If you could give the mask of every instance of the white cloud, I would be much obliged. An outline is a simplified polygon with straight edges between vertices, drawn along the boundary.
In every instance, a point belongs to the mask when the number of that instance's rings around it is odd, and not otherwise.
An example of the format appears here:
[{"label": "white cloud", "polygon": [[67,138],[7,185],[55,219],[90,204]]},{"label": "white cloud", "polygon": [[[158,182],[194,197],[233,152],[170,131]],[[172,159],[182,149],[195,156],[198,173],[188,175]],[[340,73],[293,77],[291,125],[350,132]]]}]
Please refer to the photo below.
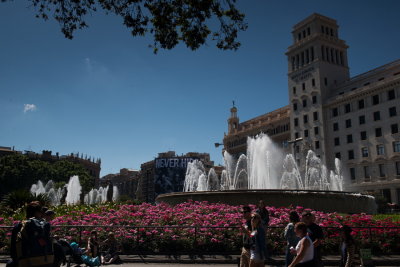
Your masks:
[{"label": "white cloud", "polygon": [[35,111],[37,108],[38,107],[34,104],[24,104],[24,113],[32,111]]}]

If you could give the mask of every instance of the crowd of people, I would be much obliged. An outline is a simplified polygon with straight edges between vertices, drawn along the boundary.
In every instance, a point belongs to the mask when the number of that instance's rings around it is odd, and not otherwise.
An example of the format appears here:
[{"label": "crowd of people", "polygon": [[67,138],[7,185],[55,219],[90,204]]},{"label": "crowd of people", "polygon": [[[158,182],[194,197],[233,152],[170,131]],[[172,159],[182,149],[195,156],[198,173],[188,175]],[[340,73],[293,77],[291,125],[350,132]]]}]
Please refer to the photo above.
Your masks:
[{"label": "crowd of people", "polygon": [[[289,212],[289,223],[285,228],[284,235],[287,245],[285,259],[285,267],[323,267],[321,249],[323,244],[324,236],[322,228],[316,224],[314,215],[308,211],[301,214],[301,218],[296,211]],[[243,218],[246,222],[242,225],[243,239],[243,245],[240,260],[240,267],[259,267],[264,266],[265,260],[269,259],[269,253],[267,247],[267,242],[268,238],[266,232],[269,222],[269,214],[264,202],[260,201],[257,206],[257,209],[253,211],[249,206],[243,206],[242,209]],[[354,266],[354,262],[355,242],[351,235],[352,229],[346,225],[341,226],[341,233],[342,241],[340,247],[341,258],[340,263],[340,267],[349,267]]]},{"label": "crowd of people", "polygon": [[[27,205],[26,212],[26,219],[14,226],[11,236],[11,260],[6,267],[32,267],[36,266],[51,267],[59,267],[66,259],[66,255],[70,250],[75,262],[93,266],[112,264],[119,260],[120,247],[113,233],[109,232],[106,240],[100,241],[96,230],[91,231],[86,246],[80,247],[77,240],[70,242],[57,236],[52,236],[50,223],[55,217],[55,212],[41,206],[39,202],[32,202]],[[286,267],[323,267],[323,262],[321,258],[321,247],[323,246],[324,234],[320,226],[316,225],[314,215],[310,212],[305,212],[300,215],[295,211],[290,211],[289,216],[289,222],[286,227],[283,236],[287,244],[285,259]],[[243,238],[243,245],[240,260],[240,267],[261,267],[271,257],[267,248],[268,237],[269,213],[264,202],[260,201],[254,211],[250,206],[243,206],[242,211],[244,222],[242,226]],[[348,226],[344,225],[341,229],[342,242],[340,246],[341,258],[341,267],[350,267],[354,265],[355,243],[351,235],[352,229]]]},{"label": "crowd of people", "polygon": [[12,230],[10,252],[11,260],[7,263],[7,267],[33,267],[37,266],[44,267],[58,267],[67,260],[67,256],[70,256],[73,261],[78,264],[83,263],[90,266],[97,266],[115,263],[120,260],[119,255],[120,248],[113,232],[108,233],[107,240],[100,241],[96,231],[92,231],[85,247],[80,247],[77,240],[73,240],[69,242],[58,236],[53,236],[51,232],[51,221],[55,216],[55,212],[45,207],[42,207],[37,200],[28,204],[26,208],[26,219],[15,225]]}]

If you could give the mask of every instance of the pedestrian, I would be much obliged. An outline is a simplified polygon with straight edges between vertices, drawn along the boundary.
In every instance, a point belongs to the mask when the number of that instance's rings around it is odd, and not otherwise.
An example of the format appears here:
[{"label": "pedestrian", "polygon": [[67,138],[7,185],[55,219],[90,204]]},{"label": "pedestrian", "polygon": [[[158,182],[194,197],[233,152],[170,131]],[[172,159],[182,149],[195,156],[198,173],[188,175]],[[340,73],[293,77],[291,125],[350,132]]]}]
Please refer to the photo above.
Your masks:
[{"label": "pedestrian", "polygon": [[266,251],[265,232],[264,225],[263,227],[261,217],[258,213],[254,213],[251,220],[252,230],[250,234],[251,240],[252,240],[252,244],[250,248],[250,267],[260,267],[264,266],[264,262],[266,258]]},{"label": "pedestrian", "polygon": [[103,242],[103,244],[105,248],[105,252],[103,256],[101,258],[101,263],[105,265],[114,263],[119,260],[120,260],[119,255],[119,248],[120,248],[113,232],[109,232],[108,234],[108,238]]},{"label": "pedestrian", "polygon": [[90,252],[91,257],[95,258],[95,257],[99,256],[99,244],[98,239],[97,232],[98,231],[92,230],[90,236],[88,240],[87,251]]},{"label": "pedestrian", "polygon": [[308,212],[303,212],[302,217],[302,221],[306,224],[307,228],[308,235],[311,239],[313,241],[314,251],[314,262],[316,267],[323,267],[322,255],[321,250],[322,244],[324,237],[324,235],[321,227],[316,224],[314,215],[310,212],[306,211]]},{"label": "pedestrian", "polygon": [[262,223],[266,228],[269,224],[269,213],[263,200],[260,200],[257,206],[256,213],[258,213],[261,217]]},{"label": "pedestrian", "polygon": [[341,230],[341,236],[342,240],[340,249],[341,253],[341,257],[340,266],[343,267],[351,267],[355,266],[354,262],[355,246],[355,242],[351,234],[352,230],[349,226],[345,225],[343,225],[340,230]]},{"label": "pedestrian", "polygon": [[243,245],[241,253],[240,262],[240,267],[249,267],[250,265],[250,250],[252,243],[252,241],[249,234],[252,230],[251,219],[252,219],[251,214],[251,208],[248,206],[243,206],[242,208],[242,212],[243,218],[246,222],[242,225],[243,237]]},{"label": "pedestrian", "polygon": [[295,224],[299,222],[300,220],[298,213],[295,211],[291,211],[289,214],[289,221],[290,221],[287,225],[284,232],[284,237],[287,243],[286,254],[285,261],[285,265],[286,267],[290,265],[290,264],[293,260],[294,256],[290,251],[290,247],[296,247],[298,242],[301,238],[297,237],[294,229],[295,228]]},{"label": "pedestrian", "polygon": [[300,239],[295,248],[291,246],[291,254],[292,252],[295,256],[296,255],[289,267],[314,267],[314,260],[313,262],[314,254],[314,250],[313,243],[309,236],[307,234],[307,228],[306,224],[302,222],[299,222],[295,224],[295,232],[296,234]]}]

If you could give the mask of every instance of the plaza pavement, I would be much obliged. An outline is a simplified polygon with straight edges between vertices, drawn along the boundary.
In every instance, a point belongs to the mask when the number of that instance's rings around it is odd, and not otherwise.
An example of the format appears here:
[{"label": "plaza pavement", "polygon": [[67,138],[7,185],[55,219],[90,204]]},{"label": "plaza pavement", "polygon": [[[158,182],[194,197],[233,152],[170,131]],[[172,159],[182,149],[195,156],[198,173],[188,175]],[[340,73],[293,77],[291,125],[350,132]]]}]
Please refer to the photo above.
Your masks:
[{"label": "plaza pavement", "polygon": [[[110,265],[110,267],[166,267],[170,266],[189,267],[207,267],[217,265],[222,267],[229,266],[233,267],[238,265],[238,255],[218,256],[205,256],[201,258],[194,258],[184,255],[178,258],[164,256],[164,255],[145,256],[133,255],[123,255],[121,257],[124,263],[116,265]],[[400,255],[391,255],[387,256],[373,257],[374,266],[393,267],[400,267]],[[323,259],[325,267],[334,266],[338,266],[339,256],[325,256]],[[272,258],[273,262],[264,266],[275,266],[284,267],[284,256],[277,256]],[[0,267],[5,267],[5,263],[8,259],[8,256],[2,255],[0,257]]]}]

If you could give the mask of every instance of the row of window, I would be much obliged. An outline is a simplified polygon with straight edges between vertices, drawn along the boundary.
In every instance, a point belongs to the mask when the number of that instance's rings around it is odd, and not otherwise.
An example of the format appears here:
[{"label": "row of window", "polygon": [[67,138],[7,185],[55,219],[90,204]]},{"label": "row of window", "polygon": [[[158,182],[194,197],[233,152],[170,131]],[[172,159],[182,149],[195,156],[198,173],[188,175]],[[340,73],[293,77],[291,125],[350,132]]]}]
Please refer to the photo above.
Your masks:
[{"label": "row of window", "polygon": [[[397,116],[397,108],[395,107],[390,107],[388,110],[388,116],[389,118]],[[373,112],[373,119],[374,121],[378,121],[381,120],[381,115],[380,111],[375,111],[377,112]],[[363,125],[366,124],[366,119],[365,115],[362,115],[358,117],[358,119],[359,125]],[[352,120],[350,119],[346,119],[345,122],[345,128],[351,128],[352,126]],[[336,122],[332,124],[333,126],[333,131],[339,131],[339,122]]]},{"label": "row of window", "polygon": [[314,54],[314,47],[312,46],[308,48],[294,56],[291,57],[292,71],[312,62],[312,60],[313,62],[315,57]]},{"label": "row of window", "polygon": [[[385,155],[385,146],[382,144],[380,144],[376,146],[376,151],[377,155]],[[393,143],[392,141],[392,146],[393,152],[398,153],[400,152],[400,141],[394,141]],[[362,147],[361,150],[361,157],[365,158],[369,157],[370,153],[369,148],[367,147]],[[355,159],[355,154],[354,150],[348,150],[347,153],[347,158],[348,160],[352,160]],[[339,159],[342,159],[342,156],[340,152],[336,152],[338,153],[335,153],[335,157]]]},{"label": "row of window", "polygon": [[[303,98],[301,104],[302,102],[302,107],[305,108],[308,106],[308,100],[307,98]],[[312,104],[317,104],[317,97],[318,96],[314,95],[312,97]],[[295,102],[293,104],[293,110],[296,111],[298,110],[298,104],[299,103]]]},{"label": "row of window", "polygon": [[[302,84],[302,91],[304,92],[306,89],[306,84],[304,81]],[[297,91],[296,85],[295,87],[294,85],[292,89],[293,91],[293,95],[296,95]],[[312,77],[311,82],[312,87],[315,87],[315,79],[313,78]],[[327,78],[325,78],[325,79],[327,83]]]},{"label": "row of window", "polygon": [[[314,113],[313,111],[313,119],[314,121],[318,121],[319,117],[318,113],[319,114],[316,110]],[[303,124],[307,124],[308,122],[308,115],[303,115]],[[298,118],[294,118],[294,125],[296,128],[299,124],[299,120]]]},{"label": "row of window", "polygon": [[[319,127],[317,126],[313,128],[314,134],[314,136],[318,136],[319,134]],[[307,129],[305,130],[304,131],[304,137],[309,137],[309,130]],[[299,132],[295,132],[295,139],[301,138],[300,137],[300,136]],[[319,149],[319,146],[318,147]]]},{"label": "row of window", "polygon": [[[321,33],[328,35],[328,36],[337,37],[337,32],[333,28],[321,25]],[[297,41],[299,41],[311,35],[311,29],[309,26],[298,33],[297,37]]]},{"label": "row of window", "polygon": [[[387,176],[387,168],[388,166],[384,164],[377,164],[377,168],[379,177],[383,178]],[[362,166],[363,178],[364,176],[365,181],[370,181],[371,175],[370,166],[366,165],[367,166]],[[357,176],[356,173],[356,168],[352,167],[353,168],[349,168],[350,174],[350,179],[353,181],[355,181]],[[395,161],[394,164],[395,172],[396,176],[400,176],[400,161]]]},{"label": "row of window", "polygon": [[[392,124],[390,128],[391,128],[391,134],[395,134],[399,133],[399,128],[397,122],[396,124]],[[383,135],[382,132],[382,128],[378,127],[380,128],[375,128],[375,137],[380,137]],[[361,131],[360,134],[360,140],[367,140],[367,131]],[[354,135],[350,134],[346,136],[347,142],[347,144],[352,143],[353,143],[353,136]],[[340,146],[340,137],[335,137],[334,140],[334,145],[336,146]]]},{"label": "row of window", "polygon": [[[372,105],[377,105],[383,101],[383,99],[382,95],[378,94],[371,96],[371,101]],[[356,103],[348,103],[343,106],[343,110],[345,114],[355,110],[355,106],[353,105]],[[396,94],[394,89],[392,89],[386,92],[386,100],[388,101],[393,100],[396,98]],[[359,99],[357,103],[358,110],[363,110],[366,106],[366,99]],[[336,117],[339,116],[340,111],[339,107],[336,107],[331,110],[332,112],[332,117]]]},{"label": "row of window", "polygon": [[337,50],[339,49],[323,46],[321,46],[321,56],[322,60],[335,64],[341,65],[344,66],[345,64],[343,51]]}]

